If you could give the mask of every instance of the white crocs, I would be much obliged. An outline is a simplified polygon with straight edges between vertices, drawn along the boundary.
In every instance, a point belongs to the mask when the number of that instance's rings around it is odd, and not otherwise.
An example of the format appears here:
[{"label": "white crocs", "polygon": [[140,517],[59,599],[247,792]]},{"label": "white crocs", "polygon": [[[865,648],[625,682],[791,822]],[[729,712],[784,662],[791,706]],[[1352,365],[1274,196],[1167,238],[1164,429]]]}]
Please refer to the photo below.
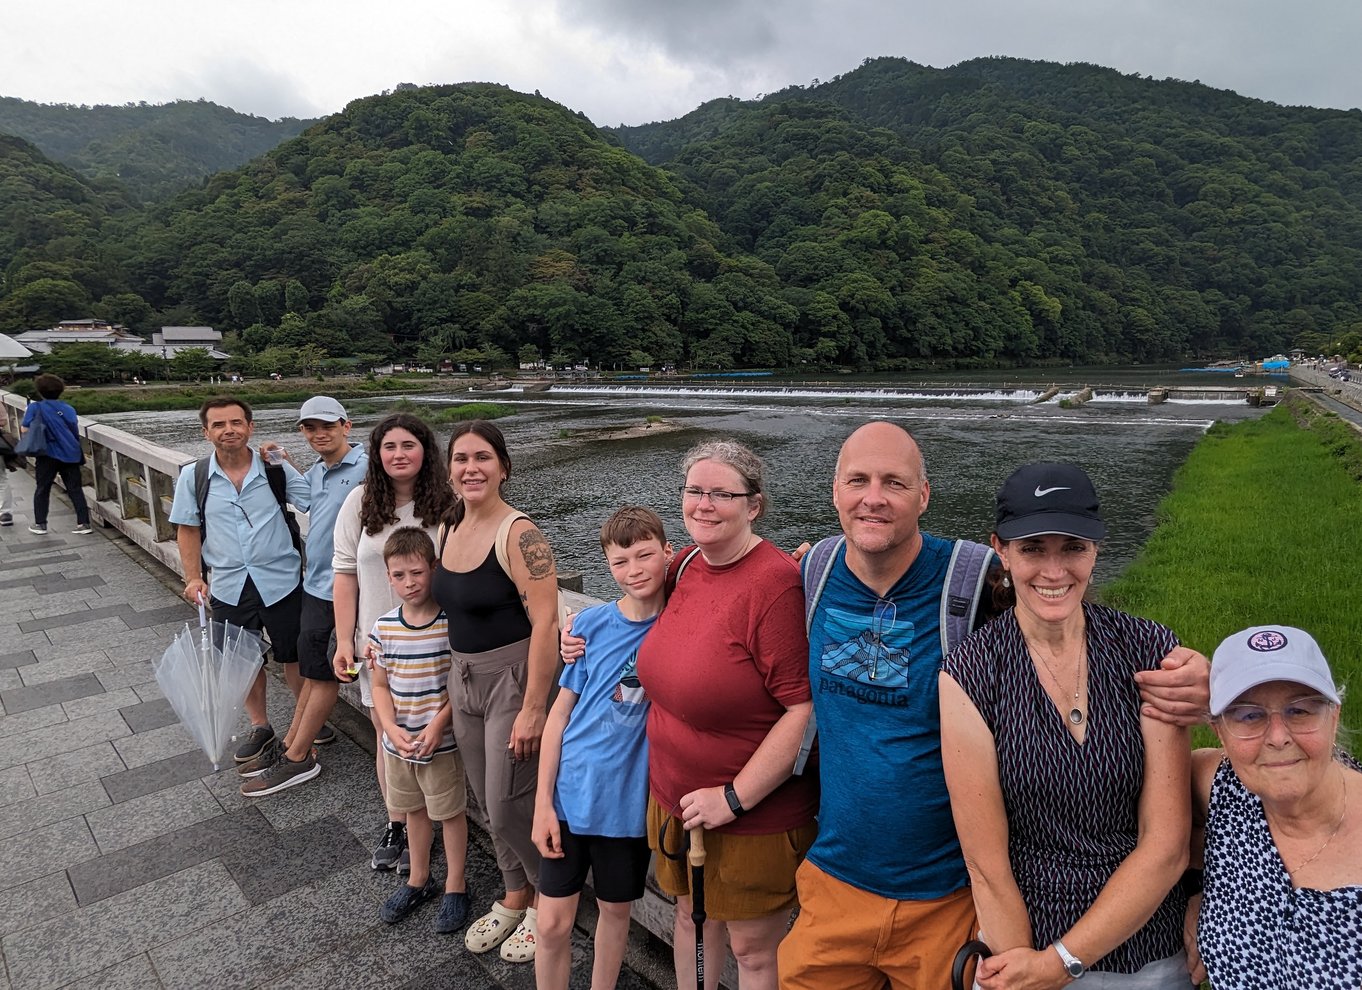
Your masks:
[{"label": "white crocs", "polygon": [[512,935],[503,942],[500,949],[500,956],[503,961],[517,963],[532,962],[535,957],[537,934],[537,910],[532,907],[526,911],[523,919]]},{"label": "white crocs", "polygon": [[466,930],[465,943],[468,950],[476,954],[484,953],[500,946],[509,939],[526,914],[526,910],[514,910],[507,908],[498,902],[494,902],[489,912],[478,919]]}]

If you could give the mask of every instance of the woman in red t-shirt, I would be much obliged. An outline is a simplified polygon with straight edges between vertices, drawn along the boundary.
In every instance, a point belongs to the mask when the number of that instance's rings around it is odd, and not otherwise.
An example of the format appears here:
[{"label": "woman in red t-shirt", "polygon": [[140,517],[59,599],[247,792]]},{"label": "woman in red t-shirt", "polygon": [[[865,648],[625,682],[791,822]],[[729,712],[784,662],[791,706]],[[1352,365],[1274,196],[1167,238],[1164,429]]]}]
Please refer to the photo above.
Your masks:
[{"label": "woman in red t-shirt", "polygon": [[[776,988],[776,950],[796,901],[794,872],[815,836],[816,786],[812,779],[792,776],[793,764],[811,709],[802,585],[797,563],[751,529],[767,508],[760,457],[734,440],[700,443],[683,459],[682,516],[695,546],[679,554],[671,569],[669,602],[639,649],[638,676],[651,702],[648,726],[650,761],[649,836],[654,844],[664,840],[670,853],[685,846],[682,829],[706,829],[706,945],[723,945],[724,927],[739,967],[741,990]],[[693,986],[694,932],[685,862],[657,857],[658,884],[677,899],[674,948],[679,987]],[[712,966],[706,983],[716,987],[721,966]]]}]

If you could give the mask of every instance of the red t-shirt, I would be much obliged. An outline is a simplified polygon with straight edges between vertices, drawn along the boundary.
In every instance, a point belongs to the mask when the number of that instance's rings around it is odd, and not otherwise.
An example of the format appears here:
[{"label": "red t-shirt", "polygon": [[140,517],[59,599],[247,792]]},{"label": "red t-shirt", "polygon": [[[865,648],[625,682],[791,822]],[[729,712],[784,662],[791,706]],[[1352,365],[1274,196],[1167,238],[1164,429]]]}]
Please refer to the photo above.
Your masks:
[{"label": "red t-shirt", "polygon": [[[699,553],[693,557],[638,652],[637,674],[651,704],[647,725],[651,793],[663,808],[674,812],[681,796],[695,789],[731,783],[788,707],[811,700],[802,582],[797,563],[765,540],[740,560],[720,567],[709,565]],[[813,822],[817,809],[816,781],[810,776],[789,778],[744,816],[717,830],[739,834],[772,834]]]}]

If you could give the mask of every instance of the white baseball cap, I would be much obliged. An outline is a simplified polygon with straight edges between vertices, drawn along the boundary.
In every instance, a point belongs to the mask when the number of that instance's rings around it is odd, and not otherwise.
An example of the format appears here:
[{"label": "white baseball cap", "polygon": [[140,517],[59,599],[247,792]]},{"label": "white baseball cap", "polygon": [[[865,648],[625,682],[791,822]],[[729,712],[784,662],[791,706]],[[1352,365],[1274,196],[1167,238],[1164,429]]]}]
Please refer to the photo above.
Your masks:
[{"label": "white baseball cap", "polygon": [[1210,676],[1210,713],[1217,717],[1242,694],[1259,685],[1274,681],[1286,681],[1300,684],[1314,690],[1337,705],[1341,700],[1327,661],[1315,640],[1303,630],[1287,626],[1257,626],[1236,633],[1226,638],[1214,652]]},{"label": "white baseball cap", "polygon": [[301,408],[297,421],[299,423],[309,419],[325,422],[347,422],[349,418],[344,408],[337,399],[327,396],[316,396],[307,400]]}]

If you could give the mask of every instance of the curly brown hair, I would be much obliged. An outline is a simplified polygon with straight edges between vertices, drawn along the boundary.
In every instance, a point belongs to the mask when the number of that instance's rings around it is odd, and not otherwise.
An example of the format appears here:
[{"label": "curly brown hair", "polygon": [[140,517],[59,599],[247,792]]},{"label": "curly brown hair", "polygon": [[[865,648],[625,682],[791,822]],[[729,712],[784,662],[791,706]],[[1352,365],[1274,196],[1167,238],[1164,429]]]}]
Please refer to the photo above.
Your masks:
[{"label": "curly brown hair", "polygon": [[413,493],[414,511],[424,527],[436,525],[453,504],[454,496],[434,432],[422,419],[406,413],[394,413],[381,420],[374,428],[369,436],[368,465],[360,513],[361,522],[366,533],[374,536],[388,526],[397,522],[395,493],[391,480],[383,469],[381,457],[381,445],[386,434],[396,428],[406,430],[421,443],[423,450],[422,464],[415,480]]}]

